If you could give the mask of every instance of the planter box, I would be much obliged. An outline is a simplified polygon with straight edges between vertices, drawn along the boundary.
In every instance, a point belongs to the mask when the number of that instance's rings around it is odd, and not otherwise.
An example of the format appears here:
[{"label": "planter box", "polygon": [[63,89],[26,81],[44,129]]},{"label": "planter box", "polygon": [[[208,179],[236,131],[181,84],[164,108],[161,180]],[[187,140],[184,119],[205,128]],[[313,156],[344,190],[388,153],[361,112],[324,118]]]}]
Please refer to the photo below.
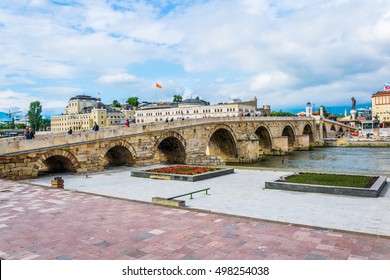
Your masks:
[{"label": "planter box", "polygon": [[201,174],[193,175],[184,175],[178,174],[162,173],[150,172],[146,170],[144,171],[131,171],[131,176],[136,177],[147,178],[165,180],[175,180],[193,182],[212,178],[220,176],[234,173],[234,169],[230,168],[226,168],[228,169],[219,169],[214,171],[206,172]]},{"label": "planter box", "polygon": [[319,193],[323,193],[339,195],[359,196],[364,197],[377,197],[387,183],[387,176],[380,176],[370,188],[358,188],[350,187],[334,186],[318,185],[297,183],[283,182],[265,182],[265,189],[272,189],[292,191],[308,192]]}]

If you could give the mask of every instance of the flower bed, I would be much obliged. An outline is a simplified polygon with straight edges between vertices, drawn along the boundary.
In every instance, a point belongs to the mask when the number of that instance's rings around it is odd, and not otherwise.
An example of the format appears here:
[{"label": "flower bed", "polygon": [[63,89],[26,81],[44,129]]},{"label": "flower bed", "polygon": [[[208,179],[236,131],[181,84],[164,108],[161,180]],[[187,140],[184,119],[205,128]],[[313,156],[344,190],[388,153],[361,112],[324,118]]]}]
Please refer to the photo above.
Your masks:
[{"label": "flower bed", "polygon": [[167,167],[152,169],[141,171],[132,171],[130,176],[136,177],[156,179],[169,180],[175,180],[195,182],[196,181],[212,178],[228,174],[234,173],[234,169],[228,168],[215,168],[199,166],[171,166]]},{"label": "flower bed", "polygon": [[315,173],[301,173],[297,174],[285,177],[285,182],[296,183],[310,184],[317,185],[326,185],[348,187],[353,188],[370,188],[374,182],[378,179],[378,176],[362,176],[343,174],[337,174]]},{"label": "flower bed", "polygon": [[368,176],[349,174],[335,174],[313,173],[296,173],[281,177],[280,179],[273,182],[265,182],[265,189],[272,189],[294,191],[306,192],[323,193],[341,195],[346,195],[368,197],[377,197],[387,183],[387,176]]},{"label": "flower bed", "polygon": [[188,175],[193,175],[202,174],[208,172],[219,170],[218,168],[205,167],[197,166],[168,166],[170,167],[166,167],[160,168],[147,170],[148,172],[163,173],[173,174]]}]

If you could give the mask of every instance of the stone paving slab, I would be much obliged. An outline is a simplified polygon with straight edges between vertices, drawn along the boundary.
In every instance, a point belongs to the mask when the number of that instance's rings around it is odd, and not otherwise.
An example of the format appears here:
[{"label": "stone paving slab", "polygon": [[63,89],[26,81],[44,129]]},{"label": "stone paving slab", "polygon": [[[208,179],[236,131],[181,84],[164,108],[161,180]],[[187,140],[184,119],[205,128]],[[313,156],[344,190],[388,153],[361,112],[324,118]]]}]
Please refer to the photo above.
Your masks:
[{"label": "stone paving slab", "polygon": [[[341,232],[242,218],[185,209],[169,208],[143,203],[82,193],[66,190],[53,189],[9,181],[0,181],[0,205],[9,207],[1,207],[0,214],[4,227],[0,227],[0,259],[52,259],[63,260],[86,259],[107,259],[111,260],[122,259],[209,259],[297,259],[301,260],[320,259],[390,259],[390,239],[362,234]],[[14,209],[28,209],[22,212]],[[39,204],[38,208],[30,206]]]},{"label": "stone paving slab", "polygon": [[[390,197],[388,183],[378,198],[368,198],[315,193],[303,193],[290,191],[274,190],[265,189],[265,181],[272,181],[290,172],[279,172],[259,170],[246,170],[236,169],[234,174],[227,175],[198,182],[185,182],[165,180],[159,180],[131,177],[130,172],[141,168],[129,167],[122,167],[102,172],[89,174],[87,179],[84,174],[61,174],[65,182],[65,188],[79,191],[99,194],[142,201],[151,202],[153,197],[170,197],[210,187],[210,195],[206,196],[201,193],[195,194],[193,199],[186,197],[178,198],[186,200],[186,207],[207,210],[216,212],[282,222],[334,229],[390,236]],[[27,182],[50,186],[50,177],[42,177]],[[162,166],[156,166],[142,167],[148,169]],[[59,205],[53,204],[51,208],[55,208]]]}]

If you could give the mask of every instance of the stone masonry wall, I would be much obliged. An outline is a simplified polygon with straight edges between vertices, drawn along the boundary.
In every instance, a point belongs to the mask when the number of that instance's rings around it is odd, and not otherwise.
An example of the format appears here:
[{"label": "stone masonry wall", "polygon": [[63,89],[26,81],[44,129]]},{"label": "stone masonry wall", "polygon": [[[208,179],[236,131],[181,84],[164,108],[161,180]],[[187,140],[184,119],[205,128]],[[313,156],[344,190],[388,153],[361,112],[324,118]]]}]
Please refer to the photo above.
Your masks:
[{"label": "stone masonry wall", "polygon": [[[272,149],[283,153],[288,151],[288,142],[286,136],[281,136],[283,130],[286,125],[290,125],[296,136],[296,148],[303,149],[309,147],[308,135],[302,136],[305,124],[311,125],[313,132],[316,133],[314,120],[310,118],[291,118],[283,120],[283,118],[268,118],[264,119],[247,117],[230,119],[223,122],[206,120],[202,120],[195,125],[190,125],[194,122],[183,122],[181,127],[174,123],[149,125],[138,125],[130,128],[120,127],[116,129],[108,128],[96,134],[92,132],[82,132],[77,135],[57,135],[51,136],[45,135],[34,140],[6,140],[10,145],[8,152],[14,151],[6,155],[0,153],[0,178],[11,179],[20,179],[36,177],[39,169],[43,167],[45,160],[51,157],[64,158],[70,161],[76,173],[94,172],[103,170],[106,163],[105,156],[110,149],[117,146],[122,146],[128,150],[132,158],[131,162],[136,166],[154,164],[159,163],[155,156],[159,143],[169,136],[177,140],[184,149],[184,163],[205,165],[216,164],[222,164],[224,161],[217,151],[211,155],[208,149],[209,142],[213,134],[218,130],[224,131],[221,135],[226,138],[214,141],[230,141],[234,150],[227,153],[234,158],[227,158],[228,161],[236,161],[240,159],[255,159],[259,157],[261,149],[255,132],[258,127],[263,126],[269,131],[272,142]],[[1,146],[3,152],[8,149]],[[22,152],[28,148],[34,149]],[[226,148],[225,144],[220,146]]]}]

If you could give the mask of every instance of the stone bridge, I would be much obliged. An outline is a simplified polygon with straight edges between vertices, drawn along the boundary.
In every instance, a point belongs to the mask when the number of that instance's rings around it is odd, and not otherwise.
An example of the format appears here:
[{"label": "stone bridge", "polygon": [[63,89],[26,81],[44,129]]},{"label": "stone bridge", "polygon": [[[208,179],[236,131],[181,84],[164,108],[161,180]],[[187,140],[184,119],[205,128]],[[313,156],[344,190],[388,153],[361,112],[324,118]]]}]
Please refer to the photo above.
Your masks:
[{"label": "stone bridge", "polygon": [[296,150],[308,150],[310,145],[321,145],[324,137],[328,131],[348,131],[354,128],[335,122],[323,121],[308,117],[236,117],[232,118],[190,119],[166,123],[136,124],[126,127],[107,127],[96,133],[92,131],[77,132],[71,135],[64,133],[51,133],[38,135],[32,140],[26,140],[22,137],[0,139],[0,178],[11,179],[21,179],[37,177],[40,172],[67,172],[84,173],[104,170],[105,166],[139,166],[160,163],[213,164],[222,164],[226,162],[237,162],[241,160],[255,160],[264,155],[281,155]]}]

